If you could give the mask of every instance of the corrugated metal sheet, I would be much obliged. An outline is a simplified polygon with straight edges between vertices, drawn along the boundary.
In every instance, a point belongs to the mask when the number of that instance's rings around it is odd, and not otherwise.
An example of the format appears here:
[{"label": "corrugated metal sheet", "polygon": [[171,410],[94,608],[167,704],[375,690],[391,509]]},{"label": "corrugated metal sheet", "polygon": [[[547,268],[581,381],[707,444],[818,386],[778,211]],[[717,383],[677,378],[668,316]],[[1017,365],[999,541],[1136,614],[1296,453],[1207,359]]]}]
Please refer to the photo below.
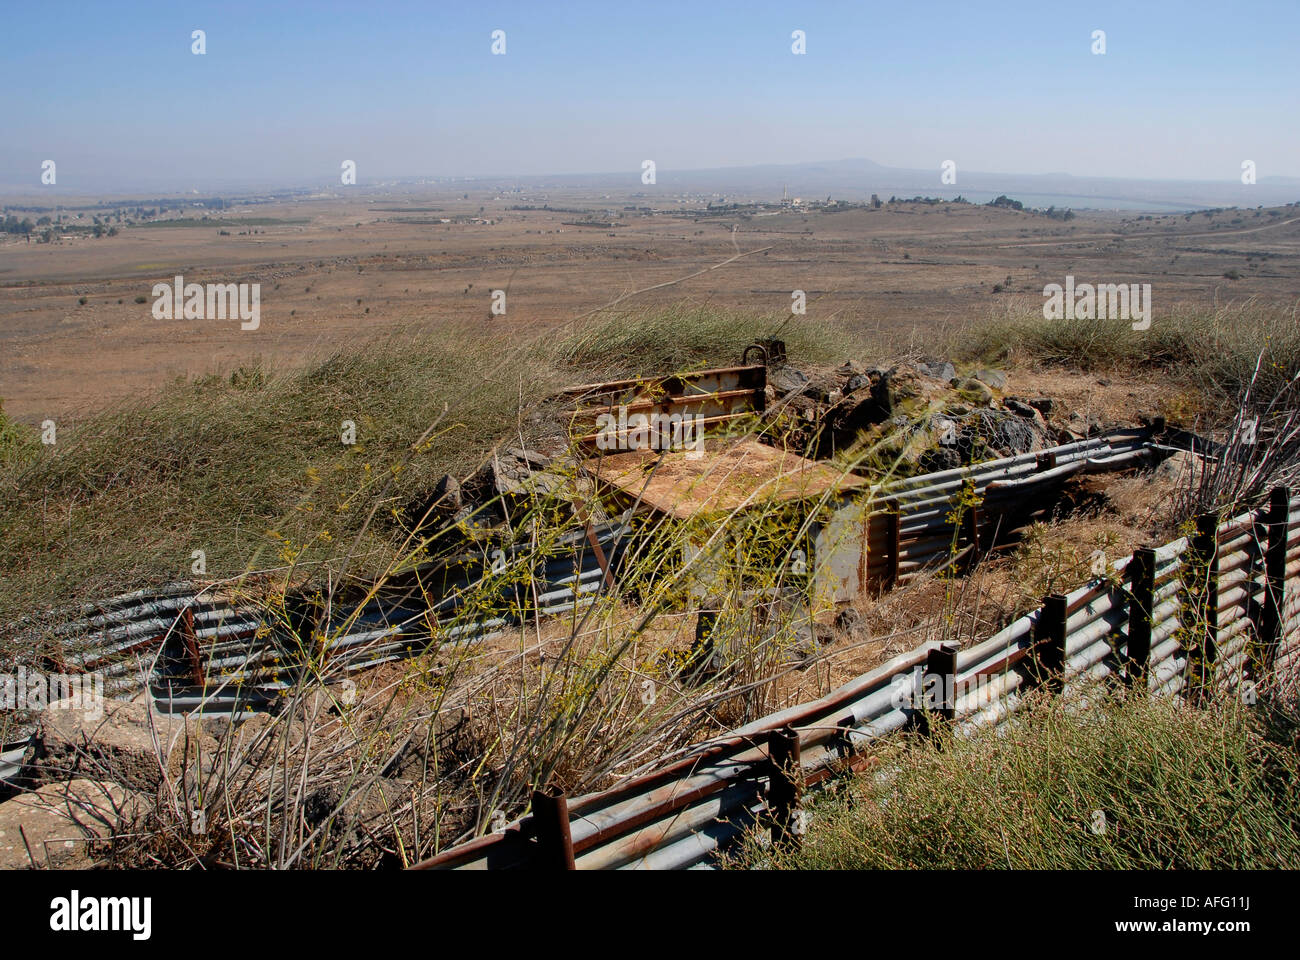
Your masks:
[{"label": "corrugated metal sheet", "polygon": [[[160,710],[220,713],[264,709],[285,689],[328,661],[332,669],[350,672],[415,655],[431,646],[470,642],[501,631],[531,615],[553,616],[593,599],[605,574],[584,529],[566,534],[538,561],[526,546],[491,547],[483,556],[460,556],[422,567],[391,585],[342,622],[317,621],[309,615],[298,625],[293,614],[273,618],[265,608],[251,603],[211,598],[211,589],[187,582],[127,594],[81,609],[82,617],[53,629],[64,651],[53,667],[63,673],[102,673],[106,695],[128,700],[148,688]],[[616,523],[591,528],[609,566],[618,562],[626,528]],[[310,597],[292,592],[284,603],[287,610],[310,613]]]},{"label": "corrugated metal sheet", "polygon": [[[577,868],[645,868],[676,869],[705,867],[746,828],[767,824],[762,797],[770,796],[772,764],[762,743],[773,731],[792,728],[798,740],[801,772],[807,788],[817,788],[832,770],[843,767],[864,744],[908,725],[919,716],[907,694],[918,689],[937,650],[951,666],[952,716],[960,731],[1003,722],[1021,705],[1023,689],[1033,681],[1039,629],[1048,615],[1045,606],[1013,622],[987,640],[951,654],[932,642],[881,666],[812,703],[791,707],[697,746],[688,756],[609,791],[575,799],[569,804],[571,837]],[[1065,611],[1062,685],[1066,690],[1110,677],[1123,680],[1134,601],[1130,589],[1108,577],[1095,579],[1066,595],[1055,609]],[[1194,562],[1185,537],[1154,550],[1150,651],[1145,666],[1147,688],[1156,695],[1176,695],[1188,688],[1188,654],[1179,635],[1186,599],[1182,586],[1183,565]],[[535,824],[526,816],[505,830],[450,849],[422,864],[422,868],[490,868],[527,865],[533,855]],[[1219,652],[1217,689],[1232,690],[1243,680],[1247,659],[1248,608],[1237,604],[1220,623],[1220,636],[1233,640]],[[1300,633],[1291,619],[1279,643],[1275,666],[1287,672],[1280,680],[1294,684],[1300,664]],[[1221,523],[1219,532],[1230,537],[1259,513]],[[1293,610],[1300,571],[1287,573],[1288,610]],[[1110,564],[1117,577],[1137,568],[1130,557]],[[1300,527],[1293,511],[1285,531],[1288,542]]]}]

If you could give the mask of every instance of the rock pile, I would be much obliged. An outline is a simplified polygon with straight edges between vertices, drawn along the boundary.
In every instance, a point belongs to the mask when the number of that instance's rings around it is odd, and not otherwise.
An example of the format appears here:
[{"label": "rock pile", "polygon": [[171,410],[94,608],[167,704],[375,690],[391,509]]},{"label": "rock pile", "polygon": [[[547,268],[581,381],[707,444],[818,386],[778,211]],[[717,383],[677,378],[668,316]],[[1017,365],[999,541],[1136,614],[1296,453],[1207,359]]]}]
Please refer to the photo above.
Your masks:
[{"label": "rock pile", "polygon": [[784,362],[768,372],[768,408],[785,426],[784,440],[797,447],[800,443],[820,459],[844,450],[869,451],[878,462],[896,464],[910,472],[929,472],[957,467],[982,460],[1017,455],[1076,440],[1101,430],[1101,424],[1074,416],[1054,422],[1059,406],[1049,397],[1018,397],[1005,394],[1008,376],[1000,370],[977,369],[964,376],[950,360],[930,359],[888,366],[867,366],[851,360],[830,374],[808,374]]}]

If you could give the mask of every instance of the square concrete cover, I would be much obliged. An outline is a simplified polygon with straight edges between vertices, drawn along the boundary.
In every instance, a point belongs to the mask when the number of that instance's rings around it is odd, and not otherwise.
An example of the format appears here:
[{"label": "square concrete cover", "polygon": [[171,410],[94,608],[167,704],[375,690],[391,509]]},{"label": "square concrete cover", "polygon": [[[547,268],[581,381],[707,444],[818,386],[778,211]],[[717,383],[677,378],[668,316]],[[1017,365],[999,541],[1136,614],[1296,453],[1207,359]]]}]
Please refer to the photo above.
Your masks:
[{"label": "square concrete cover", "polygon": [[864,486],[869,481],[838,469],[761,443],[751,438],[710,442],[701,454],[684,451],[637,450],[604,455],[586,461],[585,467],[594,479],[617,487],[629,498],[650,509],[681,520],[702,513],[722,513],[756,504],[817,498],[828,492]]}]

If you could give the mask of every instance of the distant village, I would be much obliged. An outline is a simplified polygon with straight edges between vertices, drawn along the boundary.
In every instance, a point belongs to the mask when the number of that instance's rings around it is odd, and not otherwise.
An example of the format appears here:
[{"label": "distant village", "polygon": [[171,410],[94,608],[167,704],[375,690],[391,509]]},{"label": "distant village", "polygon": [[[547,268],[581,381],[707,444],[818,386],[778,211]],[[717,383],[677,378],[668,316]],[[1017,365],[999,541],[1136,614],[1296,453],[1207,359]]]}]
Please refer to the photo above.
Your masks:
[{"label": "distant village", "polygon": [[[333,198],[338,194],[301,190],[236,198],[192,197],[123,202],[102,201],[95,205],[42,207],[6,205],[0,225],[0,236],[27,243],[58,243],[117,236],[122,228],[133,226],[262,226],[293,221],[262,221],[255,218],[223,219],[220,214],[237,207],[295,200]],[[798,212],[834,213],[906,204],[971,204],[962,196],[951,199],[923,196],[882,198],[874,193],[866,203],[834,198],[808,199],[785,192],[778,200],[732,199],[716,194],[683,193],[669,196],[632,193],[632,201],[655,200],[657,207],[639,202],[606,206],[552,206],[548,194],[519,187],[497,193],[493,200],[507,204],[503,209],[508,212],[542,211],[573,215],[562,223],[565,227],[611,229],[627,225],[627,221],[643,217],[691,215],[696,219],[727,218],[749,219]],[[429,207],[376,207],[376,211],[434,215],[401,217],[403,223],[494,225],[500,221],[480,206],[477,213],[437,211]],[[1005,195],[983,204],[1065,220],[1075,217],[1069,209],[1032,209]],[[599,200],[614,200],[605,193]],[[461,199],[470,200],[468,192]]]}]

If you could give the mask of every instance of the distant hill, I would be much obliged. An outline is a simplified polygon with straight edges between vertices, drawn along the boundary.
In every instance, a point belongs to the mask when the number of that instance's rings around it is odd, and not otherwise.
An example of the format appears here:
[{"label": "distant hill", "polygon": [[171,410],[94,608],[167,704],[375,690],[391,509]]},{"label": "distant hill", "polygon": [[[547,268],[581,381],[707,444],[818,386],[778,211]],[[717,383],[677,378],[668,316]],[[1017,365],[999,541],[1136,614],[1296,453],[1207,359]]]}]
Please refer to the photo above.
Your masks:
[{"label": "distant hill", "polygon": [[[974,202],[986,202],[1004,194],[1033,207],[1068,207],[1076,209],[1124,209],[1160,211],[1236,206],[1247,207],[1280,205],[1300,200],[1300,178],[1262,177],[1257,184],[1247,186],[1235,179],[1219,181],[1157,180],[1081,177],[1065,174],[1015,174],[969,171],[958,167],[956,184],[942,185],[938,165],[931,170],[886,167],[871,160],[859,159],[780,165],[775,164],[679,171],[661,167],[657,171],[657,189],[675,192],[703,192],[778,197],[787,189],[791,197],[864,200],[874,193],[883,197],[932,196],[950,200],[960,195]],[[609,174],[590,177],[544,178],[551,181],[589,181],[594,185],[610,186]],[[616,181],[625,185],[630,177],[620,174]]]},{"label": "distant hill", "polygon": [[[1277,206],[1300,201],[1300,177],[1261,177],[1256,185],[1244,185],[1230,176],[1220,181],[1126,179],[1076,176],[1064,173],[1028,174],[980,172],[958,167],[956,184],[942,184],[939,166],[924,170],[884,166],[865,157],[828,161],[677,170],[660,165],[655,186],[641,186],[639,169],[615,172],[517,176],[449,176],[425,174],[383,179],[384,186],[402,192],[436,191],[452,184],[457,191],[477,185],[494,190],[512,187],[588,189],[599,192],[723,195],[738,199],[776,199],[787,191],[792,198],[866,200],[871,196],[910,198],[917,195],[951,200],[959,196],[980,204],[1004,194],[1030,207],[1163,212],[1223,207]],[[337,185],[227,181],[168,185],[161,182],[145,184],[81,184],[77,190],[65,186],[40,188],[42,196],[126,194],[132,190],[150,193],[244,195],[256,192],[275,193],[337,190]],[[30,185],[0,185],[0,194],[32,195],[34,188]]]}]

